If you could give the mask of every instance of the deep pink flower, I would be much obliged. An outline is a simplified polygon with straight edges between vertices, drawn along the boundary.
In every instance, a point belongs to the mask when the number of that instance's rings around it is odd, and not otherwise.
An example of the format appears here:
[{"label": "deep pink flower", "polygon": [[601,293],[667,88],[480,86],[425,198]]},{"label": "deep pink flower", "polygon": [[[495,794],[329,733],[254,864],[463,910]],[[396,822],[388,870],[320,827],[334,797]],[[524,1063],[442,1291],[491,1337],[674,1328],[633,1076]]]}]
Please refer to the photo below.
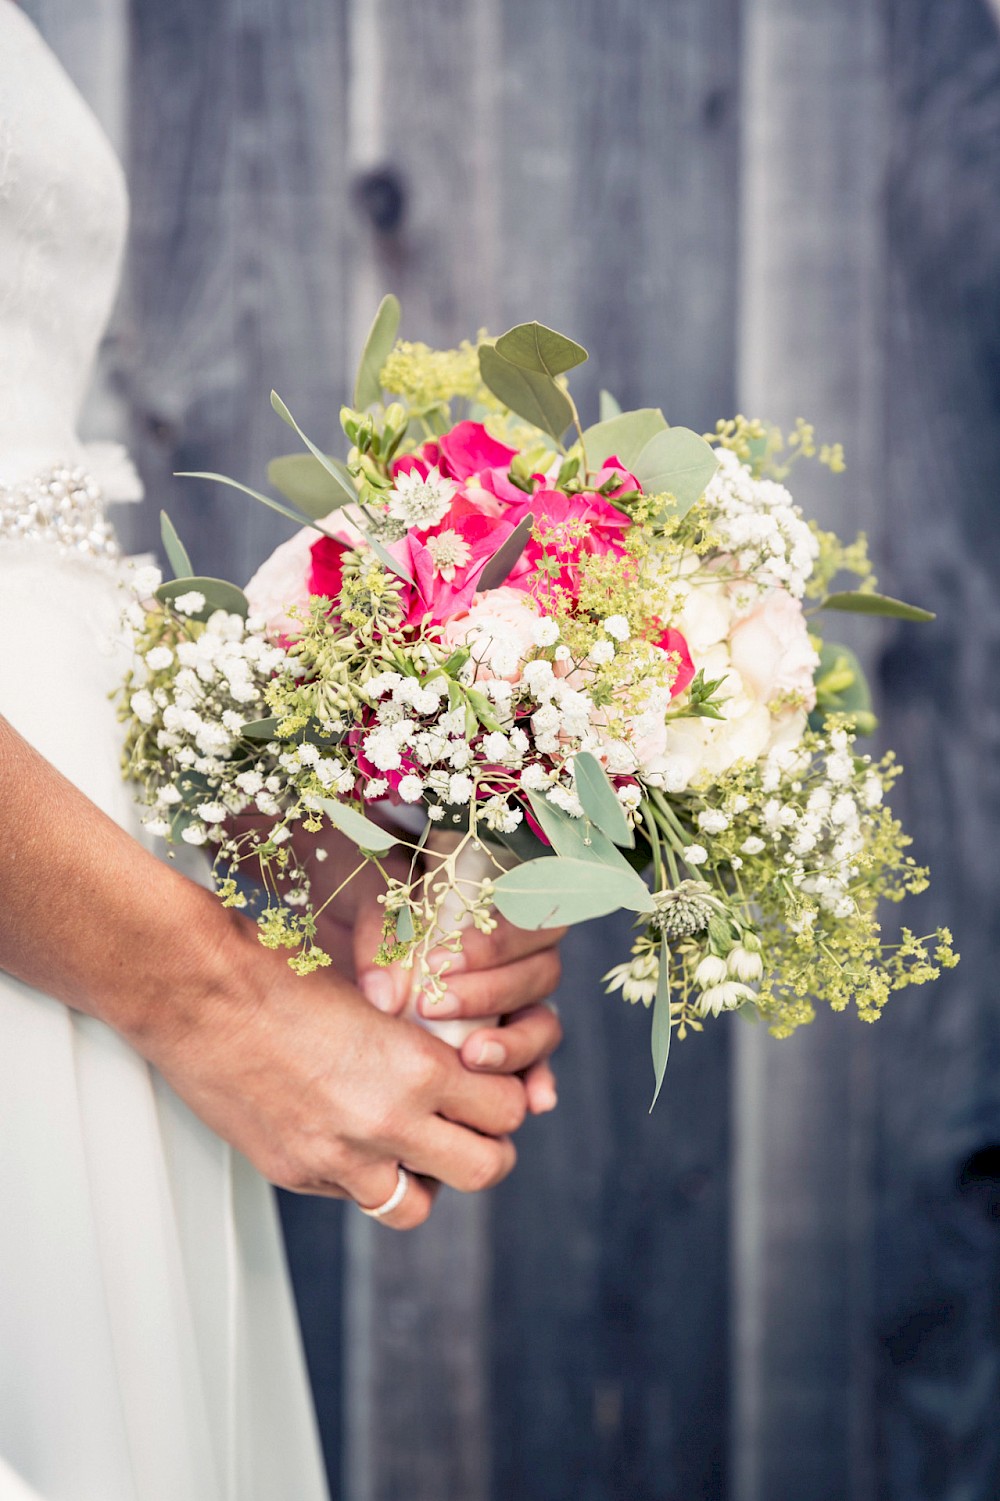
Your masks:
[{"label": "deep pink flower", "polygon": [[485,470],[497,469],[508,470],[517,450],[509,447],[492,438],[481,423],[463,421],[439,438],[437,445],[440,455],[441,474],[462,481]]},{"label": "deep pink flower", "polygon": [[671,697],[676,697],[685,691],[695,677],[695,668],[686,639],[680,631],[668,627],[654,643],[660,650],[673,654],[679,658],[680,665],[671,687]]},{"label": "deep pink flower", "polygon": [[310,570],[308,578],[309,594],[338,599],[343,577],[343,556],[349,549],[346,544],[333,537],[323,536],[310,548]]},{"label": "deep pink flower", "polygon": [[641,486],[635,476],[629,472],[615,455],[606,459],[601,469],[596,475],[593,482],[593,490],[600,490],[602,486],[616,474],[620,477],[620,483],[608,492],[609,499],[628,491],[641,491]]},{"label": "deep pink flower", "polygon": [[[415,582],[405,589],[402,601],[407,624],[416,624],[428,617],[435,624],[440,624],[459,611],[468,608],[477,589],[480,574],[488,561],[499,549],[514,529],[515,522],[482,514],[463,497],[457,496],[449,513],[437,527],[423,533],[412,532],[389,548],[390,552],[407,567]],[[438,570],[428,542],[445,531],[453,531],[469,550],[469,560],[456,568],[452,579],[447,579]]]},{"label": "deep pink flower", "polygon": [[533,535],[508,581],[543,600],[557,587],[575,599],[579,589],[579,566],[583,556],[599,556],[611,553],[625,557],[624,535],[631,525],[631,520],[598,494],[590,492],[569,496],[555,490],[538,490],[532,497],[525,496],[520,507],[511,507],[507,514],[516,521],[530,512],[534,518]]}]

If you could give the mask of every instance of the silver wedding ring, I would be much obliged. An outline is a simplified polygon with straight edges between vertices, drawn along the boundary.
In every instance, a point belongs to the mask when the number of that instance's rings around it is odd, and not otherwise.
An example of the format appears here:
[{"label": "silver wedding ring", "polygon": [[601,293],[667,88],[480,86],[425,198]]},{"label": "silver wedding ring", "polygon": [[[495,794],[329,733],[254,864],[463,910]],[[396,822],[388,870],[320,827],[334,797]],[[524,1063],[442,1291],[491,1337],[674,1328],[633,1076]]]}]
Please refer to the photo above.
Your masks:
[{"label": "silver wedding ring", "polygon": [[404,1167],[400,1166],[397,1169],[397,1184],[391,1195],[384,1203],[377,1207],[369,1209],[359,1205],[362,1213],[371,1218],[380,1219],[394,1211],[401,1203],[407,1192],[409,1181],[409,1177]]}]

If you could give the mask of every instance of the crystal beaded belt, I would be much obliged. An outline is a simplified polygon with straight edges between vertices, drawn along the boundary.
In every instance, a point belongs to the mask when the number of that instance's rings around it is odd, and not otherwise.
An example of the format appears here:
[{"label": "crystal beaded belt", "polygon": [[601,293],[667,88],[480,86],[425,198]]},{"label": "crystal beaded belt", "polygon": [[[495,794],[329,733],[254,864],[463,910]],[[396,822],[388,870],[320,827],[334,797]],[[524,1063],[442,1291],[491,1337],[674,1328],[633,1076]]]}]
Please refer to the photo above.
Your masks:
[{"label": "crystal beaded belt", "polygon": [[113,529],[105,516],[103,491],[85,469],[57,466],[40,475],[12,486],[0,486],[0,540],[28,540],[54,543],[64,552],[97,559],[114,560],[121,554]]}]

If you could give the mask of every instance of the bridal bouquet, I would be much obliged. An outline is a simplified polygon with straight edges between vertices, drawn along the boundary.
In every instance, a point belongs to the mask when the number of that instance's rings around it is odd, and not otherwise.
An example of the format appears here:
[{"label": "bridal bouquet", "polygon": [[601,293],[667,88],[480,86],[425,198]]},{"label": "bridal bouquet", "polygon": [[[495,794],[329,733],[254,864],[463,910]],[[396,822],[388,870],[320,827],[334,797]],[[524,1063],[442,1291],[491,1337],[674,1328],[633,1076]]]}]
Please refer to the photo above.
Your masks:
[{"label": "bridal bouquet", "polygon": [[[123,692],[127,771],[140,786],[148,831],[211,849],[222,901],[246,904],[240,868],[248,859],[266,894],[258,918],[263,943],[288,948],[300,972],[330,962],[317,941],[317,908],[293,838],[297,827],[343,835],[385,873],[383,961],[423,965],[431,948],[458,948],[462,921],[489,931],[498,913],[526,929],[575,923],[623,909],[637,917],[632,952],[605,977],[610,988],[650,1008],[657,1092],[671,1040],[726,1010],[764,1016],[778,1036],[811,1019],[816,996],[873,1021],[893,990],[929,979],[956,961],[948,931],[882,944],[877,906],[927,886],[885,801],[899,768],[859,752],[856,737],[875,727],[868,691],[855,655],[821,635],[819,613],[839,610],[925,621],[928,613],[875,593],[863,538],[847,547],[803,518],[784,482],[793,464],[810,457],[841,470],[840,447],[820,447],[804,422],[788,437],[738,416],[705,437],[669,424],[657,408],[623,412],[605,392],[598,423],[583,428],[565,374],[588,357],[578,343],[535,322],[448,352],[396,340],[399,304],[387,297],[367,339],[351,408],[342,410],[343,459],[309,440],[276,394],[271,405],[303,442],[303,453],[273,461],[268,478],[285,500],[247,491],[300,527],[241,589],[197,575],[166,516],[163,541],[177,577],[137,576],[129,612],[136,663]],[[860,582],[848,592],[832,588],[844,570]],[[407,804],[423,810],[417,822],[395,816]],[[411,859],[387,865],[394,845]]]}]

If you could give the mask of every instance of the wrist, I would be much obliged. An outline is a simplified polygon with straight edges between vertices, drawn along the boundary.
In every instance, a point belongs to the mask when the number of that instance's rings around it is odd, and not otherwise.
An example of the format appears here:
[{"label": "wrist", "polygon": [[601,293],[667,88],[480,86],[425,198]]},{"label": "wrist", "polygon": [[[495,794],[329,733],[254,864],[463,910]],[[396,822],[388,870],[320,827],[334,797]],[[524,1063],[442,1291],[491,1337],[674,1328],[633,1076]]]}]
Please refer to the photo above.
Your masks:
[{"label": "wrist", "polygon": [[222,907],[215,895],[184,880],[184,898],[171,907],[161,935],[148,944],[139,971],[124,977],[102,1000],[101,1015],[141,1054],[153,1062],[174,1050],[179,1042],[210,1024],[217,1024],[260,1003],[262,995],[261,969],[267,968],[253,923]]}]

